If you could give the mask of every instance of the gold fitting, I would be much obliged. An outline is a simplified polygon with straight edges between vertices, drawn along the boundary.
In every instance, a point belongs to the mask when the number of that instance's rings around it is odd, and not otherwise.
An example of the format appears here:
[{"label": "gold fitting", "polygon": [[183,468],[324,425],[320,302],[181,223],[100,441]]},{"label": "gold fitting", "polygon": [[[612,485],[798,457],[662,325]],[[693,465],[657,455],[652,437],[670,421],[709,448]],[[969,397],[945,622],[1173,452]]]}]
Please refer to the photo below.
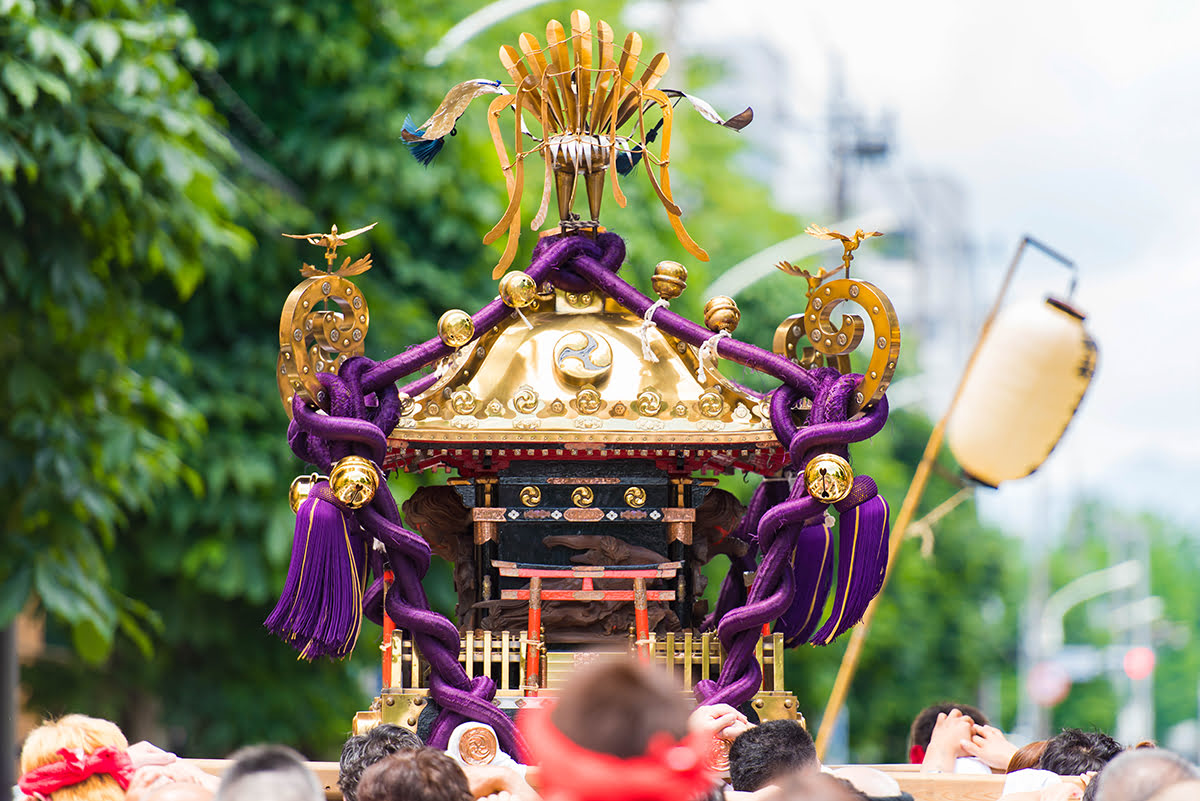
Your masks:
[{"label": "gold fitting", "polygon": [[680,296],[686,287],[687,269],[681,264],[675,261],[663,260],[656,265],[651,281],[653,290],[661,298],[669,301]]},{"label": "gold fitting", "polygon": [[475,330],[473,320],[467,312],[457,309],[452,309],[445,312],[439,319],[437,325],[438,337],[449,347],[457,349],[471,341],[474,336]]},{"label": "gold fitting", "polygon": [[380,478],[378,471],[372,462],[360,456],[347,456],[337,462],[331,471],[329,479],[331,491],[341,502],[353,509],[360,509],[372,500],[379,486]]},{"label": "gold fitting", "polygon": [[541,501],[542,496],[539,488],[535,486],[526,486],[519,492],[519,499],[524,506],[529,507],[536,507]]},{"label": "gold fitting", "polygon": [[290,485],[289,494],[289,503],[294,513],[298,513],[300,507],[309,495],[313,486],[320,481],[325,480],[327,478],[316,473],[310,473],[312,474],[297,476]]},{"label": "gold fitting", "polygon": [[641,508],[645,503],[647,498],[646,491],[640,487],[630,487],[624,494],[624,499],[629,507],[636,508]]},{"label": "gold fitting", "polygon": [[585,486],[581,486],[574,489],[571,496],[571,500],[576,507],[589,507],[594,501],[594,494],[590,487]]},{"label": "gold fitting", "polygon": [[810,496],[826,504],[837,503],[848,496],[852,487],[854,475],[849,463],[841,457],[833,454],[821,454],[810,461],[804,471],[805,483]]},{"label": "gold fitting", "polygon": [[704,319],[706,327],[713,332],[725,331],[732,333],[737,327],[740,321],[740,312],[735,301],[731,298],[726,296],[715,296],[706,303],[704,310]]},{"label": "gold fitting", "polygon": [[536,301],[538,290],[536,282],[527,273],[520,271],[512,271],[504,275],[499,281],[499,294],[501,299],[507,306],[519,309],[527,307]]}]

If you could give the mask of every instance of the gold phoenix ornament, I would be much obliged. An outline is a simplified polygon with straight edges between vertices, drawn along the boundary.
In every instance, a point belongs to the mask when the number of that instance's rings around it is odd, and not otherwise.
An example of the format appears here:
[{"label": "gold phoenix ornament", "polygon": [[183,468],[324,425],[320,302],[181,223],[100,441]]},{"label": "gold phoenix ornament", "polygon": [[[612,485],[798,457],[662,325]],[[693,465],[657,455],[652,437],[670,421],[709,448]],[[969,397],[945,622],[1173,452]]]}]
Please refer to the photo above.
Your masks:
[{"label": "gold phoenix ornament", "polygon": [[[692,256],[707,262],[708,254],[689,236],[681,220],[682,211],[673,199],[668,168],[674,102],[685,98],[707,121],[740,131],[754,118],[750,108],[727,120],[720,117],[705,101],[680,91],[657,89],[670,63],[665,52],[643,61],[641,35],[631,31],[618,48],[611,28],[604,20],[597,21],[594,47],[591,20],[583,10],[572,11],[570,34],[557,19],[547,23],[545,46],[530,32],[519,36],[519,47],[501,46],[499,59],[513,81],[513,93],[495,81],[475,80],[455,85],[436,112],[419,129],[407,124],[402,137],[418,159],[428,164],[471,100],[485,94],[499,94],[489,106],[488,123],[507,186],[508,204],[500,220],[483,238],[488,245],[507,233],[506,247],[492,275],[498,278],[512,262],[518,244],[526,159],[539,154],[544,162],[543,194],[530,228],[537,230],[547,216],[552,185],[556,191],[561,225],[550,232],[600,231],[598,219],[607,172],[616,204],[627,205],[617,176],[630,173],[640,160],[681,244]],[[573,210],[579,176],[584,178],[590,218],[582,221]],[[515,111],[513,152],[509,150],[501,132],[500,117],[509,107]],[[524,120],[527,112],[541,128],[541,138],[531,133]],[[647,115],[661,113],[659,122],[648,126]],[[657,154],[649,147],[662,134]],[[534,143],[526,149],[525,136]]]}]

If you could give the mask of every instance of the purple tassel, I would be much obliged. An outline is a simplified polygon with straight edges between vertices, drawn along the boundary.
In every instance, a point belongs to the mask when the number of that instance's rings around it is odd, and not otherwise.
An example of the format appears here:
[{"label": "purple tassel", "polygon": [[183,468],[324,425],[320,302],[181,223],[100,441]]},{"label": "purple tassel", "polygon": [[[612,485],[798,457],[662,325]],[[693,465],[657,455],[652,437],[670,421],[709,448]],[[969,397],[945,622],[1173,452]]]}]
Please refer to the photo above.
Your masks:
[{"label": "purple tassel", "polygon": [[821,619],[832,582],[834,558],[831,529],[822,522],[803,526],[796,552],[792,554],[792,571],[796,590],[790,607],[778,620],[775,630],[784,635],[786,648],[807,642]]},{"label": "purple tassel", "polygon": [[[840,530],[838,580],[838,591],[828,620],[812,637],[811,641],[825,646],[860,621],[870,602],[881,589],[887,564],[889,529],[889,509],[885,500],[877,494],[874,483],[870,478],[864,476],[856,479],[854,489],[849,497],[837,505],[840,513]],[[866,501],[860,500],[864,494],[869,496]]]},{"label": "purple tassel", "polygon": [[265,627],[300,652],[300,657],[310,661],[322,656],[345,657],[352,651],[361,627],[367,547],[362,532],[353,514],[338,507],[326,482],[315,485],[299,509],[292,552],[284,590],[276,607],[264,623]]}]

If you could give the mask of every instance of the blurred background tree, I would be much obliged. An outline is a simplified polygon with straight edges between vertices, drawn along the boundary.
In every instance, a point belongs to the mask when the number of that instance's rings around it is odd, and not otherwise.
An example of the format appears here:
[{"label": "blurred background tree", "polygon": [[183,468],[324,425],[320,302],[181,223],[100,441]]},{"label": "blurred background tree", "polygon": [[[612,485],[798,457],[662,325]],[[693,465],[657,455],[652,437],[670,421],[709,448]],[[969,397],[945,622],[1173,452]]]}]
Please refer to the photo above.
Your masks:
[{"label": "blurred background tree", "polygon": [[[397,139],[406,114],[422,120],[459,79],[501,76],[495,46],[569,15],[573,3],[549,3],[498,24],[432,69],[423,64],[427,49],[476,4],[457,0],[412,14],[389,2],[96,0],[70,3],[0,0],[0,153],[2,337],[9,414],[0,467],[9,510],[0,561],[0,626],[28,604],[47,619],[47,650],[24,674],[36,712],[82,711],[114,718],[135,738],[146,736],[188,755],[216,756],[252,741],[292,743],[314,758],[334,758],[354,710],[365,709],[377,688],[378,630],[367,625],[356,657],[344,663],[304,664],[260,627],[279,593],[293,533],[286,484],[306,467],[288,452],[274,376],[276,320],[301,262],[320,255],[278,234],[380,223],[345,249],[347,256],[372,251],[376,268],[359,279],[374,313],[367,354],[379,359],[429,337],[445,308],[476,309],[496,294],[489,270],[499,253],[479,241],[503,211],[503,184],[480,107],[472,109],[433,167],[420,167]],[[922,705],[943,697],[976,699],[991,675],[1010,676],[1019,580],[1014,543],[980,527],[969,503],[942,521],[931,559],[906,545],[855,687],[850,711],[855,759],[900,759],[908,721]],[[691,232],[713,257],[707,265],[686,258],[644,181],[626,181],[629,209],[605,203],[605,224],[628,239],[627,277],[646,291],[654,264],[665,257],[688,263],[691,289],[672,307],[696,319],[706,299],[700,290],[727,266],[804,228],[802,222],[772,209],[764,190],[737,170],[738,136],[680,113],[672,156],[676,189]],[[854,452],[897,504],[929,430],[921,415],[899,410],[885,434]],[[769,347],[775,323],[803,307],[803,285],[779,275],[746,294],[740,337]],[[822,709],[843,645],[795,652],[788,678],[810,717]],[[673,67],[669,83],[701,92],[721,65],[698,61]],[[443,610],[454,604],[448,570],[440,564],[426,581]],[[607,0],[588,9],[621,29],[619,1]],[[400,498],[428,476],[399,475],[391,481]],[[928,493],[930,507],[957,489],[944,478]]]}]

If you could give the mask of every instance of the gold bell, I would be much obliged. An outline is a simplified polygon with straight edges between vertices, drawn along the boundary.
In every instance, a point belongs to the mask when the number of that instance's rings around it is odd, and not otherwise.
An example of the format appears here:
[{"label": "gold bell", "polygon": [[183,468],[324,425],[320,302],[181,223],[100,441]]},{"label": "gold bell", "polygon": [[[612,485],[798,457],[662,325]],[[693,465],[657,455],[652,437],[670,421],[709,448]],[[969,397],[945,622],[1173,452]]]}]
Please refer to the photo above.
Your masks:
[{"label": "gold bell", "polygon": [[665,260],[659,262],[656,266],[651,280],[652,288],[659,297],[668,301],[680,296],[686,287],[687,269],[679,262]]},{"label": "gold bell", "polygon": [[298,513],[301,505],[306,500],[315,484],[327,478],[316,473],[311,474],[298,476],[292,481],[289,491],[289,503],[294,513]]},{"label": "gold bell", "polygon": [[736,329],[740,321],[740,312],[735,301],[731,298],[726,296],[715,296],[708,301],[704,309],[704,321],[707,328],[713,332],[724,331],[731,333]]},{"label": "gold bell", "polygon": [[451,309],[442,314],[437,323],[437,332],[444,344],[452,348],[459,348],[471,341],[475,332],[473,320],[467,312],[457,309]]},{"label": "gold bell", "polygon": [[826,453],[815,457],[807,465],[804,472],[805,483],[810,496],[826,504],[837,503],[848,496],[852,488],[854,475],[849,463],[839,456]]},{"label": "gold bell", "polygon": [[531,276],[521,271],[513,271],[504,275],[499,281],[499,294],[502,301],[510,307],[518,309],[526,307],[534,303],[537,297],[538,288],[536,283]]},{"label": "gold bell", "polygon": [[330,488],[336,498],[351,509],[360,509],[372,500],[379,486],[380,476],[374,464],[365,458],[351,455],[339,460],[332,468],[329,478]]}]

